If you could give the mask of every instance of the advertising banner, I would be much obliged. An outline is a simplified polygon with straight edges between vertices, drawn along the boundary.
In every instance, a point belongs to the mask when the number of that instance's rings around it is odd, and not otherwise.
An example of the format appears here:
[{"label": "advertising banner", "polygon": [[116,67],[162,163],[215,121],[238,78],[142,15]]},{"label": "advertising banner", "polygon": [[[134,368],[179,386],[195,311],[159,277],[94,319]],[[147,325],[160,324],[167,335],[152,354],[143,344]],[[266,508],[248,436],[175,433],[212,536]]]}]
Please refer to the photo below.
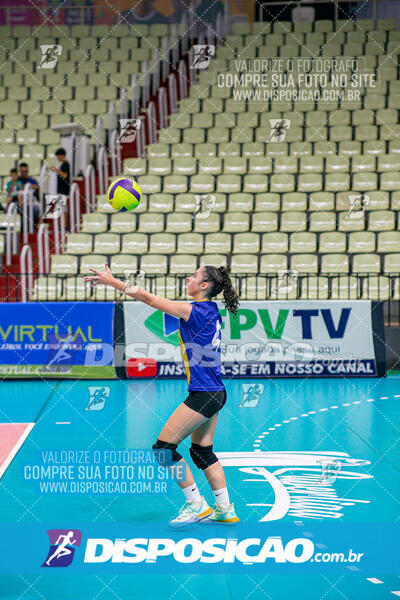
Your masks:
[{"label": "advertising banner", "polygon": [[[220,525],[197,526],[196,532],[174,530],[162,522],[136,522],[126,523],[77,523],[67,528],[51,523],[28,523],[4,524],[0,547],[3,556],[0,566],[0,574],[34,573],[43,576],[54,570],[60,578],[62,570],[67,568],[68,576],[108,574],[149,575],[156,578],[160,574],[210,575],[243,574],[249,578],[249,565],[252,574],[309,575],[343,576],[358,573],[367,577],[372,572],[381,574],[394,573],[398,563],[400,525],[395,523],[376,522],[367,527],[362,523],[307,523],[307,531],[303,531],[294,523],[264,524],[248,522],[236,524],[234,533]],[[35,548],[35,552],[20,551],[26,546]]]},{"label": "advertising banner", "polygon": [[[384,370],[384,341],[382,305],[368,301],[284,301],[262,302],[242,301],[236,316],[226,311],[222,303],[218,303],[223,321],[221,350],[223,375],[227,377],[248,377],[373,376],[382,375]],[[178,332],[179,320],[142,304],[125,302],[124,306],[127,377],[185,377],[179,345]]]},{"label": "advertising banner", "polygon": [[0,305],[0,375],[4,378],[23,378],[28,377],[53,378],[115,378],[113,341],[115,304],[108,302],[85,302],[73,303],[50,302],[46,303],[5,303]]}]

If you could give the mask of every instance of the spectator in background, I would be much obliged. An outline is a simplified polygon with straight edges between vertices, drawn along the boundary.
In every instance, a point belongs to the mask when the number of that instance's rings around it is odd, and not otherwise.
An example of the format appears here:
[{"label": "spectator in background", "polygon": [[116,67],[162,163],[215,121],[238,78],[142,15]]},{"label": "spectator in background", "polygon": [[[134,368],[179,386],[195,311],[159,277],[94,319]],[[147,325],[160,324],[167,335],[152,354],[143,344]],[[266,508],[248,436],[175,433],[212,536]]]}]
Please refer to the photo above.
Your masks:
[{"label": "spectator in background", "polygon": [[15,202],[20,210],[22,209],[22,193],[23,187],[22,183],[18,179],[18,173],[16,168],[10,169],[10,176],[11,178],[6,185],[7,202],[6,207],[6,211],[11,202]]},{"label": "spectator in background", "polygon": [[20,163],[19,168],[19,172],[18,181],[22,184],[23,188],[27,183],[30,183],[35,192],[35,195],[38,197],[39,184],[38,184],[37,180],[30,176],[29,175],[29,168],[27,163]]},{"label": "spectator in background", "polygon": [[40,215],[39,196],[39,185],[36,179],[30,176],[29,175],[29,168],[27,163],[20,163],[19,168],[19,173],[18,180],[24,188],[26,184],[31,184],[33,189],[33,219],[35,223]]},{"label": "spectator in background", "polygon": [[55,155],[59,162],[59,168],[53,166],[49,168],[54,172],[57,173],[57,193],[62,194],[68,196],[70,192],[70,167],[69,163],[66,159],[66,152],[64,148],[60,148],[56,151]]}]

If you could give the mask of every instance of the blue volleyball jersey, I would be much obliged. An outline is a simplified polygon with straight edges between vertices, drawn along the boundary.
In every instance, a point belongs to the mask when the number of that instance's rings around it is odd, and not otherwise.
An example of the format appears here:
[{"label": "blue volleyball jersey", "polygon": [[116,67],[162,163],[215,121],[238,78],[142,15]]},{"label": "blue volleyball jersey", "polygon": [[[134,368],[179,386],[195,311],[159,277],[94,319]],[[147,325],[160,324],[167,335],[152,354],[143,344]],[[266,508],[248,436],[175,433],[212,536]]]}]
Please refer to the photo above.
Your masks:
[{"label": "blue volleyball jersey", "polygon": [[217,304],[210,300],[192,301],[192,310],[188,322],[181,318],[179,320],[179,335],[180,347],[185,369],[189,391],[217,391],[226,389],[221,379],[221,337],[222,319]]}]

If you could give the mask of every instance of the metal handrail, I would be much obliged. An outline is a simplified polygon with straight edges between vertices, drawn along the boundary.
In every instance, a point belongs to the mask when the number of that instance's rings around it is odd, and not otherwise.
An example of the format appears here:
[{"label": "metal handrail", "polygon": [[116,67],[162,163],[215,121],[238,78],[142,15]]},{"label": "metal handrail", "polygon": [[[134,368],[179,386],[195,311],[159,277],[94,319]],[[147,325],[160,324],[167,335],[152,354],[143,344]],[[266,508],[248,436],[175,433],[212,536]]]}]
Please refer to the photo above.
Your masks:
[{"label": "metal handrail", "polygon": [[85,180],[85,190],[86,212],[89,213],[95,211],[96,197],[95,172],[93,165],[87,165],[84,178]]},{"label": "metal handrail", "polygon": [[158,105],[159,123],[159,129],[167,128],[168,124],[168,114],[167,93],[165,87],[161,87],[158,92],[158,97],[157,101]]},{"label": "metal handrail", "polygon": [[148,143],[151,144],[156,142],[157,138],[157,116],[155,104],[153,101],[150,101],[148,105],[147,114],[148,138]]},{"label": "metal handrail", "polygon": [[162,54],[161,77],[161,81],[165,80],[169,74],[170,70],[170,63],[169,59],[170,49],[170,40],[167,36],[163,38],[162,49]]},{"label": "metal handrail", "polygon": [[99,184],[99,194],[105,194],[107,190],[108,186],[108,157],[106,149],[104,146],[100,146],[97,158],[97,169]]},{"label": "metal handrail", "polygon": [[39,180],[39,194],[40,202],[41,214],[44,214],[45,206],[45,197],[48,193],[48,187],[50,172],[51,174],[49,167],[44,163],[41,168]]},{"label": "metal handrail", "polygon": [[65,240],[66,236],[65,227],[65,206],[63,206],[57,216],[54,220],[54,234],[55,250],[55,254],[59,255],[65,251]]},{"label": "metal handrail", "polygon": [[71,173],[73,177],[77,172],[76,168],[77,154],[76,149],[77,145],[76,140],[77,140],[76,131],[73,131],[71,137],[71,149],[70,153],[71,161]]},{"label": "metal handrail", "polygon": [[136,118],[139,112],[140,106],[140,88],[138,75],[134,74],[131,80],[131,112],[132,118]]},{"label": "metal handrail", "polygon": [[188,32],[190,28],[189,21],[189,19],[193,17],[193,12],[189,11],[187,12],[189,13],[184,12],[182,16],[181,23],[181,36],[182,52],[184,53],[188,50],[189,44],[189,37]]},{"label": "metal handrail", "polygon": [[116,105],[113,101],[110,105],[108,113],[107,126],[108,133],[110,134],[110,132],[117,128],[118,124],[118,120],[117,116]]},{"label": "metal handrail", "polygon": [[179,97],[180,99],[184,99],[188,97],[187,81],[188,81],[187,73],[186,68],[186,63],[182,58],[179,62],[178,66],[179,82]]},{"label": "metal handrail", "polygon": [[105,144],[106,138],[104,124],[102,117],[98,116],[96,120],[95,133],[95,140],[96,154],[98,151],[99,147],[100,147]]},{"label": "metal handrail", "polygon": [[151,79],[150,74],[150,70],[149,61],[145,60],[142,64],[142,97],[143,107],[146,106],[150,98],[150,81]]},{"label": "metal handrail", "polygon": [[160,51],[158,48],[154,50],[152,64],[152,95],[156,94],[158,88],[160,84],[161,70],[162,66],[160,62]]},{"label": "metal handrail", "polygon": [[34,203],[33,194],[33,189],[31,184],[28,183],[24,185],[23,193],[23,242],[25,245],[28,241],[28,235],[33,232],[33,201]]},{"label": "metal handrail", "polygon": [[213,29],[209,26],[208,25],[206,36],[208,45],[215,45],[215,34]]},{"label": "metal handrail", "polygon": [[50,268],[50,261],[49,238],[49,234],[48,227],[47,223],[42,223],[39,227],[37,235],[38,259],[38,266],[39,274],[42,275],[49,272]]},{"label": "metal handrail", "polygon": [[136,128],[136,153],[138,158],[143,158],[145,154],[145,118],[142,114],[137,118],[141,120],[141,126]]},{"label": "metal handrail", "polygon": [[119,131],[115,130],[111,132],[110,142],[110,146],[111,168],[111,174],[113,177],[118,176],[122,173],[121,147],[120,136]]},{"label": "metal handrail", "polygon": [[75,233],[80,231],[80,221],[81,217],[80,206],[80,191],[78,183],[73,183],[70,188],[69,203],[69,227],[71,233]]},{"label": "metal handrail", "polygon": [[171,57],[172,66],[176,65],[179,59],[179,50],[178,33],[178,29],[177,24],[173,24],[171,28],[171,34],[170,36],[171,42],[170,46],[172,50]]},{"label": "metal handrail", "polygon": [[[129,107],[129,100],[127,90],[123,87],[120,92],[120,113],[119,117],[125,119],[129,118],[128,117]],[[109,130],[110,132],[110,127]]]},{"label": "metal handrail", "polygon": [[22,302],[27,302],[32,295],[33,289],[33,269],[32,250],[29,244],[25,244],[22,249],[20,259],[21,281],[21,296]]},{"label": "metal handrail", "polygon": [[[6,240],[6,264],[7,266],[11,264],[11,256],[17,254],[17,225],[18,213],[17,206],[13,201],[9,206],[7,210],[7,217]],[[13,217],[13,223],[10,221]]]},{"label": "metal handrail", "polygon": [[196,38],[197,38],[198,30],[198,22],[197,18],[195,21],[196,12],[196,8],[194,0],[192,0],[190,3],[188,15],[189,17],[189,29],[188,33],[189,37],[189,44],[191,45]]},{"label": "metal handrail", "polygon": [[189,85],[192,86],[196,84],[198,80],[198,69],[194,68],[193,69],[195,54],[195,52],[193,47],[191,47],[189,53]]},{"label": "metal handrail", "polygon": [[168,78],[168,90],[169,98],[170,112],[172,113],[176,113],[178,109],[177,89],[177,85],[175,73],[171,73]]}]

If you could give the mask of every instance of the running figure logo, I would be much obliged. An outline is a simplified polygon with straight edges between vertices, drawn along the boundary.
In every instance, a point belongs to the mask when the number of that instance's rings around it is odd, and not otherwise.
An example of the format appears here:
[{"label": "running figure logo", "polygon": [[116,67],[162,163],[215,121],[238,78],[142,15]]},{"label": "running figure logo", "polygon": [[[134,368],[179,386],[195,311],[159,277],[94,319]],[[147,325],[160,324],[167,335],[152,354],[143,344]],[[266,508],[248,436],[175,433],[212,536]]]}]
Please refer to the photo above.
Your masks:
[{"label": "running figure logo", "polygon": [[341,470],[342,464],[340,460],[331,460],[321,459],[316,461],[321,465],[321,472],[320,476],[319,483],[326,482],[330,484],[335,482],[339,473]]},{"label": "running figure logo", "polygon": [[242,400],[238,407],[253,407],[257,406],[264,391],[264,384],[260,384],[242,384]]},{"label": "running figure logo", "polygon": [[281,142],[285,140],[287,132],[290,129],[291,121],[290,119],[269,119],[270,125],[271,130],[267,142]]},{"label": "running figure logo", "polygon": [[55,219],[59,217],[65,209],[67,202],[67,197],[62,194],[46,194],[46,208],[44,213],[41,218],[42,222],[45,219]]},{"label": "running figure logo", "polygon": [[[144,287],[144,283],[146,274],[144,270],[124,270],[124,280],[129,286],[131,293],[136,293],[139,289]],[[122,291],[121,296],[125,295]]]},{"label": "running figure logo", "polygon": [[120,134],[119,139],[120,143],[130,143],[134,142],[136,138],[137,132],[141,127],[142,122],[141,119],[130,119],[122,118],[118,121],[120,121]]},{"label": "running figure logo", "polygon": [[49,333],[48,338],[49,355],[42,370],[42,373],[51,372],[70,372],[72,367],[75,363],[75,355],[77,350],[83,347],[83,342],[80,335],[74,338],[70,335],[65,338],[61,338],[59,334]]},{"label": "running figure logo", "polygon": [[366,208],[369,204],[369,199],[370,201],[369,195],[365,194],[349,194],[349,208],[347,218],[359,218],[363,216]]},{"label": "running figure logo", "polygon": [[215,206],[216,202],[216,196],[209,194],[195,194],[196,206],[192,218],[206,218],[210,215],[211,209]]},{"label": "running figure logo", "polygon": [[199,44],[197,45],[193,45],[194,53],[193,64],[192,62],[191,68],[198,69],[207,69],[210,63],[211,58],[215,55],[215,45],[207,45]]},{"label": "running figure logo", "polygon": [[72,562],[76,548],[80,546],[82,537],[82,532],[79,530],[69,530],[48,530],[47,532],[50,542],[50,547],[47,558],[41,566],[42,567],[68,567]]},{"label": "running figure logo", "polygon": [[278,279],[276,283],[276,289],[272,290],[272,294],[278,295],[279,293],[288,294],[292,292],[296,289],[299,275],[298,271],[294,270],[278,270]]},{"label": "running figure logo", "polygon": [[40,62],[38,66],[39,69],[51,69],[55,67],[57,63],[58,59],[61,55],[62,51],[62,45],[42,45],[40,46],[42,53],[42,57]]},{"label": "running figure logo", "polygon": [[88,386],[89,394],[89,400],[85,410],[103,410],[106,400],[110,397],[110,387],[106,386]]}]

